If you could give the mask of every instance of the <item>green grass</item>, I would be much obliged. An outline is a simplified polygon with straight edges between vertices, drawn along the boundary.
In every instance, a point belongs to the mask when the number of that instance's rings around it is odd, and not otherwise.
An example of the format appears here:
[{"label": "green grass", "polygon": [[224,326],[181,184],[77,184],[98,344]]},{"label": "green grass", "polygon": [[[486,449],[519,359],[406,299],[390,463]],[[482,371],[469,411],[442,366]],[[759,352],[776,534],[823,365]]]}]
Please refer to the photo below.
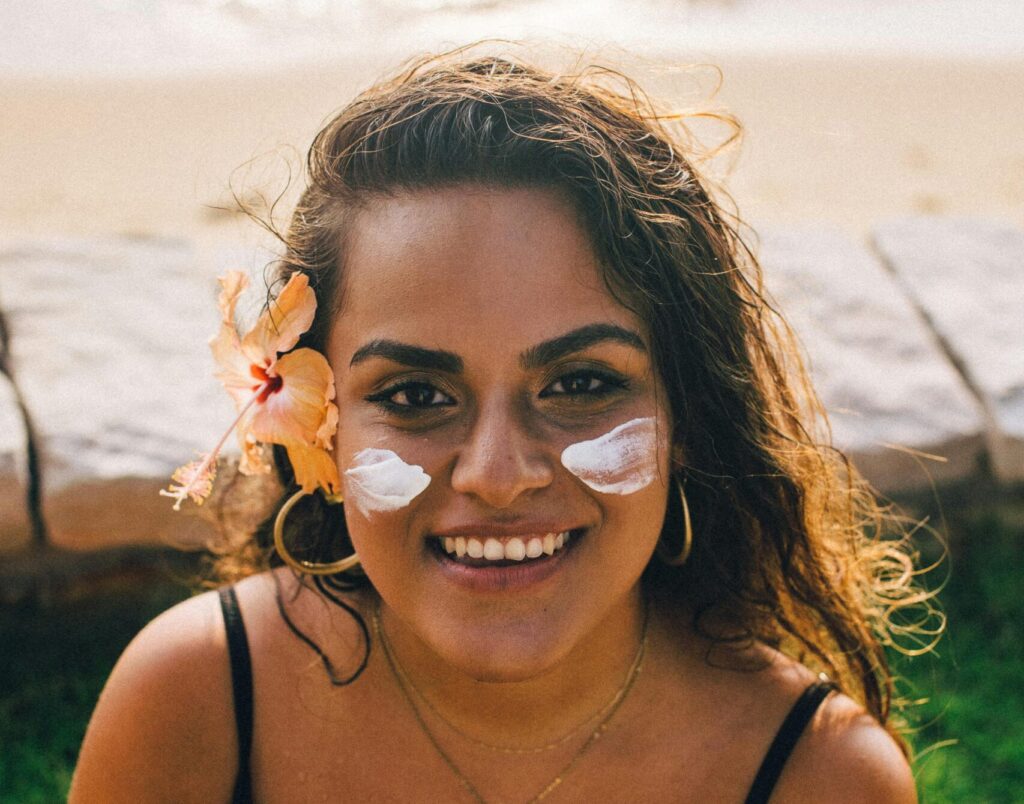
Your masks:
[{"label": "green grass", "polygon": [[934,574],[950,576],[940,598],[948,617],[948,631],[933,654],[909,660],[895,659],[894,665],[905,680],[900,689],[907,697],[927,700],[913,710],[912,719],[919,729],[911,740],[920,757],[915,766],[923,802],[1024,802],[1024,610],[1021,566],[1024,555],[1024,496],[1001,495],[995,500],[983,493],[976,499],[968,489],[959,495],[944,496],[951,552],[949,566]]},{"label": "green grass", "polygon": [[104,683],[121,651],[138,631],[156,615],[189,594],[181,584],[148,580],[146,585],[42,606],[35,604],[0,607],[0,802],[24,804],[64,801],[85,727]]},{"label": "green grass", "polygon": [[[1021,602],[1021,562],[1024,555],[1024,497],[964,490],[943,493],[952,558],[946,568],[953,571],[940,599],[949,617],[949,630],[935,653],[908,661],[898,657],[893,661],[903,679],[900,691],[910,697],[928,700],[913,709],[912,719],[919,727],[912,739],[916,751],[925,753],[915,767],[923,802],[1024,802],[1024,606]],[[150,580],[45,606],[0,607],[0,802],[56,802],[64,799],[86,724],[104,682],[120,652],[147,620],[189,594],[183,585]]]}]

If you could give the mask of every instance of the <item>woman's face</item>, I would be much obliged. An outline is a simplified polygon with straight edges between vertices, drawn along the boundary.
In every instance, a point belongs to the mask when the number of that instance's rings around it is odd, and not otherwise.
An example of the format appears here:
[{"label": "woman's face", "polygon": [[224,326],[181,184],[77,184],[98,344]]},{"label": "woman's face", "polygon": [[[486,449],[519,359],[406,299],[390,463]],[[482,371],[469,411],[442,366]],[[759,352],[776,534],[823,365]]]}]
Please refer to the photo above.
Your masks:
[{"label": "woman's face", "polygon": [[[585,643],[611,618],[636,614],[638,580],[659,538],[668,493],[670,415],[651,364],[647,329],[638,318],[613,300],[602,283],[594,251],[571,206],[552,190],[457,187],[408,193],[377,201],[358,214],[348,236],[342,308],[331,335],[327,356],[335,371],[340,419],[335,455],[342,474],[350,536],[365,570],[392,615],[437,656],[477,678],[514,680],[536,676]],[[655,426],[648,453],[654,480],[630,494],[595,490],[563,465],[562,452],[571,445],[598,438],[637,418]],[[407,504],[382,511],[357,504],[360,493],[349,471],[365,449],[388,450],[430,476],[429,485]],[[445,536],[450,547],[495,539],[506,552],[502,560],[447,554]],[[565,547],[514,561],[525,549],[535,555],[547,535],[569,533]],[[593,460],[613,460],[598,449]]]}]

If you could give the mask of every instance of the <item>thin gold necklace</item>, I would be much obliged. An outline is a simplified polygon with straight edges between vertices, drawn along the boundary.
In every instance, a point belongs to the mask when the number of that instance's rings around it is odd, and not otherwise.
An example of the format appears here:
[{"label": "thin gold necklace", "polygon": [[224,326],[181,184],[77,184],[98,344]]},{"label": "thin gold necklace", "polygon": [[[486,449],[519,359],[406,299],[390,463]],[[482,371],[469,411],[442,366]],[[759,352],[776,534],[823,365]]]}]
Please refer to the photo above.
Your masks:
[{"label": "thin gold necklace", "polygon": [[[586,753],[606,731],[612,718],[633,688],[642,668],[647,646],[649,611],[645,608],[641,639],[636,654],[625,681],[605,709],[604,716],[584,743],[555,777],[537,794],[527,804],[536,804],[544,799],[559,786],[567,775],[571,772]],[[487,804],[486,800],[462,772],[440,744],[426,723],[409,690],[411,682],[400,667],[380,624],[378,599],[373,612],[373,625],[375,634],[379,640],[389,668],[402,695],[408,704],[420,728],[442,760],[447,764],[460,783],[478,804]]]},{"label": "thin gold necklace", "polygon": [[396,655],[391,650],[391,656],[398,674],[407,688],[411,690],[424,705],[453,732],[469,743],[491,751],[509,754],[532,754],[551,750],[563,745],[584,728],[608,713],[611,709],[617,705],[643,657],[646,634],[646,620],[643,635],[622,685],[615,692],[609,700],[598,709],[558,738],[541,746],[529,747],[498,745],[481,740],[469,734],[459,727],[443,714],[418,687],[407,673]]}]

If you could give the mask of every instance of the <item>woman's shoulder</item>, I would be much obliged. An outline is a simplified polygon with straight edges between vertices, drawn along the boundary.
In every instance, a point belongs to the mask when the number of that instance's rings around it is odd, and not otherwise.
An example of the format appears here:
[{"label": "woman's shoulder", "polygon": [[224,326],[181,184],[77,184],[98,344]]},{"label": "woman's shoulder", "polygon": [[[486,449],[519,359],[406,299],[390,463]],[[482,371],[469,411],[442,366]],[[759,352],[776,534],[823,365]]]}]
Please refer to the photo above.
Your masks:
[{"label": "woman's shoulder", "polygon": [[[914,779],[908,761],[892,736],[873,716],[846,694],[836,690],[825,695],[799,732],[779,776],[771,800],[777,802],[829,801],[838,804],[867,804],[877,802],[892,804],[909,804],[917,801]],[[766,647],[767,668],[751,686],[751,692],[766,702],[774,730],[772,741],[805,692],[810,690],[820,679],[794,660]]]},{"label": "woman's shoulder", "polygon": [[877,802],[892,804],[911,804],[917,801],[915,782],[909,763],[894,739],[865,709],[845,694],[837,692],[827,697],[809,723],[795,747],[779,780],[773,800],[778,802],[818,800],[835,802],[839,804],[867,804]]},{"label": "woman's shoulder", "polygon": [[[157,617],[138,634],[121,655],[101,695],[86,733],[72,786],[70,801],[202,801],[229,800],[238,765],[238,748],[228,635],[218,590],[190,597]],[[313,640],[337,639],[356,627],[347,623],[351,618],[333,616],[323,600],[286,571],[277,570],[247,577],[233,586],[252,668],[257,705],[280,698],[273,691],[293,685],[288,668],[309,666],[305,646],[287,628],[281,610]],[[265,712],[276,723],[279,712]]]},{"label": "woman's shoulder", "polygon": [[106,683],[86,733],[71,790],[70,801],[173,800],[180,801],[225,799],[230,792],[235,764],[235,742],[230,671],[227,656],[227,642],[216,592],[206,592],[176,605],[149,623],[125,649]]},{"label": "woman's shoulder", "polygon": [[[704,714],[720,727],[726,749],[716,764],[719,779],[730,768],[748,791],[782,729],[792,738],[781,752],[781,768],[771,796],[771,802],[830,801],[839,804],[865,804],[876,802],[902,804],[916,801],[913,777],[908,763],[896,741],[882,725],[849,696],[837,690],[800,703],[806,693],[820,681],[819,677],[794,659],[766,645],[756,644],[734,654],[707,648],[699,651],[700,682],[709,711]],[[802,723],[786,722],[791,714]],[[778,743],[787,744],[784,733]],[[798,717],[803,708],[807,718]]]}]

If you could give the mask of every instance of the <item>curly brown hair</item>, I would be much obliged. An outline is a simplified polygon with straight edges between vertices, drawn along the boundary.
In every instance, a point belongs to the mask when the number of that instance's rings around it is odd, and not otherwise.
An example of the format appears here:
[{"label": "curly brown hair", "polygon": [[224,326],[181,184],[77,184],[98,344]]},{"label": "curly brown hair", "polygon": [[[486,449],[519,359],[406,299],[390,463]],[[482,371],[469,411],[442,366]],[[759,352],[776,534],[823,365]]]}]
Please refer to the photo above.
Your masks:
[{"label": "curly brown hair", "polygon": [[[286,252],[276,268],[279,283],[298,270],[308,275],[320,303],[315,321],[298,345],[323,351],[342,298],[347,224],[364,203],[392,193],[470,183],[494,187],[545,186],[569,197],[592,239],[609,293],[648,325],[655,363],[674,414],[673,440],[686,460],[681,472],[694,525],[693,551],[683,567],[670,568],[653,559],[643,578],[649,593],[691,612],[695,626],[719,647],[760,641],[779,648],[816,670],[825,671],[903,742],[892,719],[893,681],[884,650],[901,631],[897,612],[928,597],[913,588],[914,566],[898,518],[878,501],[842,454],[831,446],[825,413],[812,391],[791,331],[766,298],[757,261],[742,237],[740,220],[727,212],[694,167],[693,141],[684,116],[660,112],[634,82],[614,71],[594,67],[559,75],[507,57],[475,58],[460,52],[422,59],[358,96],[318,132],[308,154],[308,180],[282,241]],[[337,531],[327,507],[310,500],[300,530],[311,556],[336,551]],[[265,526],[250,544],[222,560],[224,573],[256,571],[269,534]],[[678,541],[678,502],[669,505],[663,539]],[[277,452],[278,466],[286,486],[292,479],[283,450]]]}]

